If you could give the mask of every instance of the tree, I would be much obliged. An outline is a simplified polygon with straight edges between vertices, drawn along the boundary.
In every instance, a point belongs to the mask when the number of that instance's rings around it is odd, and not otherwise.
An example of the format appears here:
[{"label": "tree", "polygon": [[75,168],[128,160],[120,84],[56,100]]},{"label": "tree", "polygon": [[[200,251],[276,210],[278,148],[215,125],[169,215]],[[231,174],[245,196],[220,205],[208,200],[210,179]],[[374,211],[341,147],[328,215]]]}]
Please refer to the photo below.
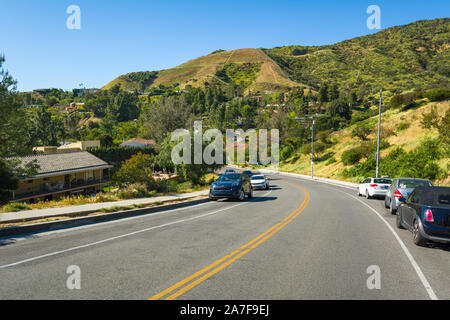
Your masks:
[{"label": "tree", "polygon": [[19,178],[15,176],[11,167],[8,162],[5,161],[0,158],[0,205],[7,203],[11,197],[10,190],[14,190],[18,188]]},{"label": "tree", "polygon": [[154,103],[147,109],[143,112],[140,119],[143,125],[143,135],[147,137],[155,139],[159,143],[163,141],[166,136],[177,129],[186,127],[191,111],[191,106],[188,105],[183,97],[179,98],[174,96],[169,96]]},{"label": "tree", "polygon": [[54,146],[58,144],[59,137],[65,137],[65,131],[63,122],[58,118],[53,118],[50,112],[49,113],[46,109],[44,105],[37,111],[33,121],[32,119],[34,133],[38,141],[40,141],[42,145],[50,146]]},{"label": "tree", "polygon": [[362,126],[357,126],[354,130],[353,128],[352,135],[353,137],[357,137],[363,141],[366,141],[368,136],[369,135],[370,135],[372,130],[371,129],[369,126],[365,125],[360,125]]},{"label": "tree", "polygon": [[31,152],[34,141],[33,142],[34,137],[31,130],[30,131],[29,119],[25,112],[19,108],[19,104],[16,89],[16,82],[2,66],[5,60],[4,56],[0,56],[0,157],[5,157],[26,155]]},{"label": "tree", "polygon": [[17,188],[20,177],[34,174],[37,168],[36,164],[31,162],[22,168],[20,160],[6,160],[7,157],[15,157],[25,155],[31,152],[32,142],[32,136],[29,124],[29,120],[24,112],[18,108],[18,103],[16,89],[16,81],[1,67],[5,60],[3,56],[0,56],[0,204],[6,203],[9,199],[10,195],[10,191]]},{"label": "tree", "polygon": [[123,162],[121,168],[113,175],[113,180],[121,186],[126,186],[130,185],[134,183],[141,183],[147,185],[148,189],[152,188],[154,184],[152,169],[154,162],[153,156],[139,152],[138,154],[132,156],[130,159]]},{"label": "tree", "polygon": [[318,95],[318,102],[321,104],[325,103],[329,101],[328,96],[328,85],[327,83],[323,83],[319,90]]},{"label": "tree", "polygon": [[[191,164],[184,164],[175,165],[172,160],[172,155],[171,155],[173,147],[178,143],[176,142],[172,142],[169,135],[162,143],[160,152],[157,158],[157,163],[159,167],[164,168],[174,168],[185,180],[190,181],[193,185],[197,185],[201,183],[203,178],[206,173],[211,172],[220,168],[223,167],[223,164],[207,164],[203,162],[200,164],[193,164],[193,159]],[[191,154],[193,158],[194,153],[194,144],[191,140],[191,148],[192,146]],[[203,150],[206,145],[203,141]],[[225,160],[225,154],[223,158]]]}]

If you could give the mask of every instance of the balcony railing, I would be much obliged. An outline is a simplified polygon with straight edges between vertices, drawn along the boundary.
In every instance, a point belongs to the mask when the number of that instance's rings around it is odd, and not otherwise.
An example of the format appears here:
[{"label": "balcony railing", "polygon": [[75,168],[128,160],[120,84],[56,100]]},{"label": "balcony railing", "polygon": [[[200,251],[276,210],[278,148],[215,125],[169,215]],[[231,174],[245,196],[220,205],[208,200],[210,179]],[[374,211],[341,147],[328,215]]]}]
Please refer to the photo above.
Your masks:
[{"label": "balcony railing", "polygon": [[110,182],[110,179],[98,179],[84,180],[80,179],[69,183],[50,185],[49,183],[45,183],[40,185],[40,190],[35,190],[32,192],[12,192],[12,200],[17,201],[29,199],[51,195],[55,194],[81,190],[99,185],[105,184]]}]

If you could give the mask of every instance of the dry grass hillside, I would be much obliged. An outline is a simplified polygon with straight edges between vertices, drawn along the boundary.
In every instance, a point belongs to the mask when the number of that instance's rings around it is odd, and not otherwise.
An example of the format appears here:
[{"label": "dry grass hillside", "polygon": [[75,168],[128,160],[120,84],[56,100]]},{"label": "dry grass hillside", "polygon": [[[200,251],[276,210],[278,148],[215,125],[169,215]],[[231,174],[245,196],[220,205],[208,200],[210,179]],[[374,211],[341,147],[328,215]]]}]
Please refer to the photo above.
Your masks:
[{"label": "dry grass hillside", "polygon": [[[175,68],[159,71],[156,77],[147,89],[162,84],[166,86],[178,83],[181,90],[188,85],[195,87],[205,86],[205,83],[225,82],[215,74],[225,66],[230,64],[239,65],[247,63],[256,64],[261,66],[248,88],[252,91],[279,90],[283,90],[302,85],[291,80],[287,76],[276,63],[261,50],[248,48],[229,51],[222,51],[204,56],[187,62]],[[127,83],[122,76],[112,81],[102,89],[108,89],[117,84],[121,84],[124,88],[129,88],[132,83]]]},{"label": "dry grass hillside", "polygon": [[[382,138],[385,138],[391,146],[381,151],[381,159],[397,147],[401,147],[407,151],[417,148],[424,139],[438,137],[438,131],[435,129],[425,129],[421,127],[420,123],[423,113],[428,113],[434,105],[437,107],[438,112],[442,117],[450,107],[450,101],[434,103],[428,103],[416,109],[412,109],[402,112],[397,109],[392,109],[387,111],[382,114]],[[315,161],[314,172],[315,176],[344,180],[355,181],[355,179],[347,179],[342,175],[342,171],[350,166],[345,166],[340,159],[343,153],[359,144],[358,138],[352,136],[352,131],[357,124],[331,134],[330,138],[335,144],[324,153],[332,152],[336,162],[330,161]],[[295,172],[309,175],[311,170],[310,155],[302,155],[296,154],[281,165],[280,169],[283,171]],[[376,116],[364,121],[373,126],[372,134],[367,137],[371,140],[375,140],[378,117]],[[448,170],[450,166],[450,158],[439,159],[439,166],[444,170]],[[450,185],[450,176],[447,175],[447,178],[437,181],[441,184]],[[400,124],[409,124],[409,127],[403,130],[399,130]]]}]

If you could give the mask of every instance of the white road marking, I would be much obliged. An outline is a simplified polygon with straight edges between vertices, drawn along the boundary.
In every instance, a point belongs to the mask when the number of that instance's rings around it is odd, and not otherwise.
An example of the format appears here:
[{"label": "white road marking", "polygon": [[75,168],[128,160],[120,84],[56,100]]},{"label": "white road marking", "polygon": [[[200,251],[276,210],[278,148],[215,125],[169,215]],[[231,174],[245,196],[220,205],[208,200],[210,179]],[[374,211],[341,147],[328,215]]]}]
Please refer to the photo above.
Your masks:
[{"label": "white road marking", "polygon": [[[22,264],[33,261],[48,257],[53,256],[72,251],[97,245],[103,243],[134,235],[145,232],[164,227],[185,222],[194,220],[208,216],[216,214],[223,211],[227,210],[246,204],[251,203],[249,202],[245,202],[234,205],[233,206],[221,209],[204,214],[189,218],[183,219],[178,220],[164,224],[128,233],[121,235],[90,243],[50,253],[23,260],[5,265],[0,266],[0,269],[4,269],[10,267],[16,266]],[[268,195],[273,191],[271,190],[263,195],[264,196]]]}]

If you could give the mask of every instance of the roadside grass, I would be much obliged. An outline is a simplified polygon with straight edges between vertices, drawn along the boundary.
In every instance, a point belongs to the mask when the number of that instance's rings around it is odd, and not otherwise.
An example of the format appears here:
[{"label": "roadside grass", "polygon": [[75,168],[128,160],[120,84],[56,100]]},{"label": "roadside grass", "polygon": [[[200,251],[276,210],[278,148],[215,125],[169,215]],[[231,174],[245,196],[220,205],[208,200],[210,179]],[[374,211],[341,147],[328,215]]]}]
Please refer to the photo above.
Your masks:
[{"label": "roadside grass", "polygon": [[[67,197],[55,200],[40,201],[36,203],[31,203],[11,202],[1,207],[0,208],[0,212],[17,212],[27,210],[56,208],[70,206],[119,201],[124,200],[147,198],[177,194],[187,193],[205,190],[209,188],[209,184],[219,176],[214,173],[208,173],[203,178],[204,183],[194,186],[188,181],[176,183],[174,180],[172,186],[167,192],[156,192],[155,190],[149,191],[143,190],[143,186],[137,185],[132,185],[126,188],[120,189],[115,187],[110,191],[99,193],[93,197],[81,195],[77,196]],[[135,209],[136,207],[129,209]]]},{"label": "roadside grass", "polygon": [[203,196],[197,196],[184,199],[161,201],[151,202],[153,203],[136,204],[128,206],[116,206],[109,208],[105,208],[95,212],[87,213],[80,213],[72,215],[64,215],[51,217],[47,218],[35,219],[26,221],[6,223],[0,223],[0,228],[12,227],[26,225],[41,223],[73,219],[75,218],[95,216],[117,212],[138,209],[150,208],[159,206],[164,205],[173,204],[202,199],[206,197]]}]

